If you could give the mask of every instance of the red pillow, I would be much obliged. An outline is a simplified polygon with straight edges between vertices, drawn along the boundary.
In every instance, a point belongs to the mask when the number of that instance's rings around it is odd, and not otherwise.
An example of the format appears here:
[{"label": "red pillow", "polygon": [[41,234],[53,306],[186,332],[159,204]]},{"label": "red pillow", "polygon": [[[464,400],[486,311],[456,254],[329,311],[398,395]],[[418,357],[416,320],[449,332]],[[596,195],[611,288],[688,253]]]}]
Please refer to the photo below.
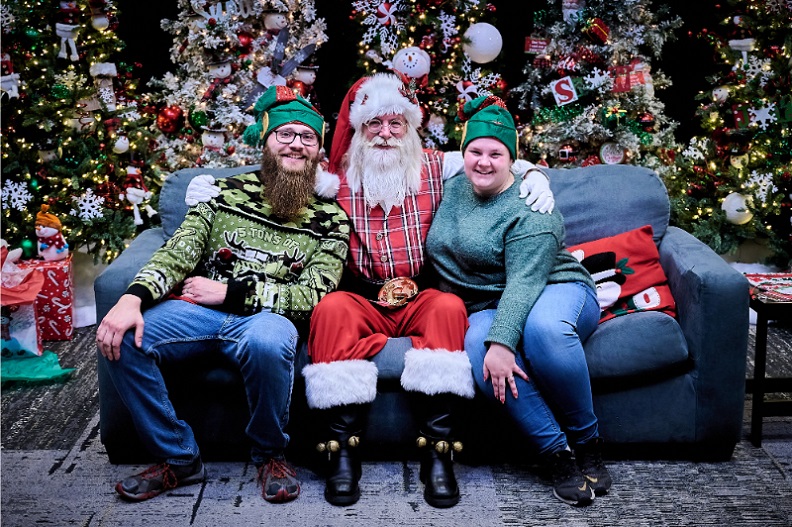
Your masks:
[{"label": "red pillow", "polygon": [[597,287],[597,294],[601,310],[600,323],[618,316],[639,311],[656,310],[675,316],[676,306],[670,290],[666,276],[660,264],[658,251],[652,237],[654,233],[650,224],[640,228],[617,235],[573,246],[568,249],[583,265],[591,274]]}]

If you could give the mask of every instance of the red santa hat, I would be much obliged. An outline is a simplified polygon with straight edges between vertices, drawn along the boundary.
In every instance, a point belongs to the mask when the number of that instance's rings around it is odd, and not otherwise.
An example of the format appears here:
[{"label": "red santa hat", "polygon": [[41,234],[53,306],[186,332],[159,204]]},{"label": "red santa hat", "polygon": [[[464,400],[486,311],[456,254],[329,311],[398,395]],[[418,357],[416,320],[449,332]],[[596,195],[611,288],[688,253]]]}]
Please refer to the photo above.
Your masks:
[{"label": "red santa hat", "polygon": [[400,76],[392,73],[378,73],[372,76],[360,79],[350,88],[342,103],[332,141],[328,170],[332,173],[339,173],[343,159],[349,148],[355,130],[359,130],[363,124],[379,116],[387,114],[399,114],[404,116],[410,126],[416,129],[420,127],[423,117],[422,111],[416,98],[406,87]]}]

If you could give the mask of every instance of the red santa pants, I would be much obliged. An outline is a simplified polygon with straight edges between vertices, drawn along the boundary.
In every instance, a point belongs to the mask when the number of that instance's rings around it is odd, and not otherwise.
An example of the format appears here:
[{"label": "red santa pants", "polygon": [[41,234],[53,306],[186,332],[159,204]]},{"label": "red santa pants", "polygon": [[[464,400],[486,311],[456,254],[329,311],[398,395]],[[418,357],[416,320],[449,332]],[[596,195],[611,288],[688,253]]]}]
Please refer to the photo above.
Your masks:
[{"label": "red santa pants", "polygon": [[464,347],[464,336],[468,326],[467,313],[463,302],[458,296],[433,289],[428,289],[421,292],[403,307],[396,309],[390,309],[377,305],[354,293],[338,291],[326,295],[315,308],[311,319],[308,348],[312,362],[317,363],[370,358],[381,351],[390,337],[410,336],[414,349],[440,349],[450,351],[462,351]]}]

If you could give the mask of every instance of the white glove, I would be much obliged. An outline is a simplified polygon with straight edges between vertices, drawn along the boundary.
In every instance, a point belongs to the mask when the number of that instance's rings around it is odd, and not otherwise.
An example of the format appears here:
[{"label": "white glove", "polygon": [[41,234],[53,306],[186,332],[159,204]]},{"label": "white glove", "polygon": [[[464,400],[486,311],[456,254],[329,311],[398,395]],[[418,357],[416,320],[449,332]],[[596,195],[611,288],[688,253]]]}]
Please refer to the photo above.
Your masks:
[{"label": "white glove", "polygon": [[538,169],[532,169],[525,174],[520,185],[520,198],[526,198],[526,206],[531,206],[532,211],[538,211],[541,213],[551,213],[554,209],[554,197],[550,187],[549,179]]},{"label": "white glove", "polygon": [[220,189],[215,183],[215,178],[207,174],[196,176],[192,179],[188,186],[185,198],[185,203],[189,206],[194,206],[201,202],[207,202],[216,197],[220,194]]}]

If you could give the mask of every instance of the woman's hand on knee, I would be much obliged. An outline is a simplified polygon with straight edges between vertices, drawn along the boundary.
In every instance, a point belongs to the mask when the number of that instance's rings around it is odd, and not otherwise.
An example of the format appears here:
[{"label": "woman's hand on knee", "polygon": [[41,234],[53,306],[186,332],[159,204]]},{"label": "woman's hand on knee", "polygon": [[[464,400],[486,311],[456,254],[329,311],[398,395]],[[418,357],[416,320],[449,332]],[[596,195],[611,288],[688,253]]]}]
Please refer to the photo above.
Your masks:
[{"label": "woman's hand on knee", "polygon": [[501,403],[505,403],[507,389],[510,390],[515,399],[519,396],[514,376],[518,376],[526,381],[529,379],[526,373],[517,365],[514,352],[504,345],[496,343],[492,343],[484,359],[483,374],[485,381],[491,378],[492,382],[494,395]]}]

